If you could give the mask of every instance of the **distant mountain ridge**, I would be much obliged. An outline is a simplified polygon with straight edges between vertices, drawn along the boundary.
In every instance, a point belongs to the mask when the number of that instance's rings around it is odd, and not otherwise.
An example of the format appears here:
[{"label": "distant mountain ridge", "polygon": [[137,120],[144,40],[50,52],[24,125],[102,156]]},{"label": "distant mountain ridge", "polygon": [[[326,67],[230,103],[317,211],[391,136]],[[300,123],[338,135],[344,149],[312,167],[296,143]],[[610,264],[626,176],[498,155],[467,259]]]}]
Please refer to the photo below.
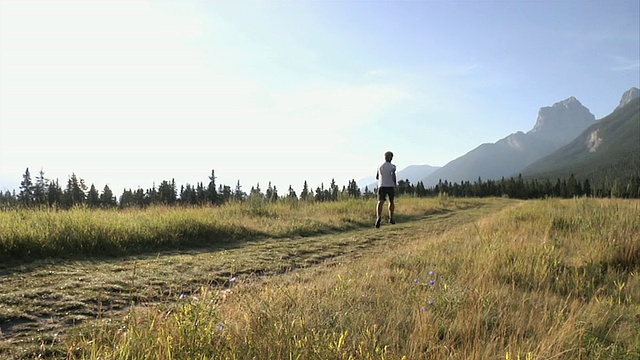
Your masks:
[{"label": "distant mountain ridge", "polygon": [[397,181],[404,180],[408,180],[412,183],[415,183],[439,169],[441,167],[436,167],[428,165],[410,165],[397,173]]},{"label": "distant mountain ridge", "polygon": [[566,144],[579,135],[582,131],[596,122],[595,116],[574,97],[570,97],[549,107],[543,107],[539,110],[537,119],[533,128],[526,133],[516,132],[494,143],[483,144],[464,155],[448,163],[422,180],[427,188],[435,186],[440,180],[454,182],[494,179],[508,177]]},{"label": "distant mountain ridge", "polygon": [[521,173],[526,177],[545,179],[567,178],[572,174],[581,179],[589,179],[596,184],[606,180],[616,180],[623,184],[635,177],[640,175],[640,92],[636,87],[624,94],[620,103],[614,112],[588,128],[572,141],[556,151],[526,167]]}]

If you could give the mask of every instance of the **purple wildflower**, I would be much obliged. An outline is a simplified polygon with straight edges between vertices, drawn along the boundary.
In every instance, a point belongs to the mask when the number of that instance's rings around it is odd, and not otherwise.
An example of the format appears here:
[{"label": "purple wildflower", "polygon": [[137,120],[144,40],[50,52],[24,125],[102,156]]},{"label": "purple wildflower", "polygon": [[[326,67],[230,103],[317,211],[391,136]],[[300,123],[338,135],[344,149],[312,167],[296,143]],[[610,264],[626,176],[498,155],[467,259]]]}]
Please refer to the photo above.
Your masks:
[{"label": "purple wildflower", "polygon": [[430,280],[429,284],[430,282],[430,285],[435,285],[435,280]]},{"label": "purple wildflower", "polygon": [[183,292],[179,297],[180,300],[182,300],[186,298],[186,296]]},{"label": "purple wildflower", "polygon": [[414,281],[414,283],[419,283],[419,279],[417,278],[415,278]]},{"label": "purple wildflower", "polygon": [[219,330],[221,331],[224,330],[225,326],[222,322],[219,326]]},{"label": "purple wildflower", "polygon": [[432,306],[434,305],[434,301],[432,300],[431,300],[427,303]]},{"label": "purple wildflower", "polygon": [[229,282],[233,282],[232,283],[237,281],[237,277],[233,276],[235,277],[232,277],[229,281]]},{"label": "purple wildflower", "polygon": [[434,276],[434,272],[432,271],[430,271],[429,274],[430,276]]},{"label": "purple wildflower", "polygon": [[422,309],[422,311],[426,311],[429,309],[425,306],[423,306]]}]

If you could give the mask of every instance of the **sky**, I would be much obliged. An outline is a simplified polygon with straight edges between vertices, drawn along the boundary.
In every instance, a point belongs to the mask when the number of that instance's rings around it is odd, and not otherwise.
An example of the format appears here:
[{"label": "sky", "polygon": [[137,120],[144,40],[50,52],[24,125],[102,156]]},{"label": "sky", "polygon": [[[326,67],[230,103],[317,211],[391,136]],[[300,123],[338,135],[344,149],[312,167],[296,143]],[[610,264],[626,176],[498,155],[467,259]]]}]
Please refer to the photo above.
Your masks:
[{"label": "sky", "polygon": [[33,180],[42,169],[46,178],[58,180],[63,188],[72,173],[101,191],[107,184],[118,197],[124,189],[150,188],[166,179],[179,185],[206,183],[213,168],[218,183],[235,187],[238,180],[246,193],[259,183],[263,192],[270,181],[283,195],[291,184],[298,194],[304,181],[313,189],[334,179],[339,186],[374,175],[387,150],[394,151],[397,169],[420,164],[442,166],[483,143],[492,143],[512,133],[532,129],[539,109],[574,96],[599,119],[611,113],[627,89],[640,86],[640,3],[636,0],[444,1],[232,1],[152,0],[62,1],[0,0],[0,190],[17,190],[27,167]]}]

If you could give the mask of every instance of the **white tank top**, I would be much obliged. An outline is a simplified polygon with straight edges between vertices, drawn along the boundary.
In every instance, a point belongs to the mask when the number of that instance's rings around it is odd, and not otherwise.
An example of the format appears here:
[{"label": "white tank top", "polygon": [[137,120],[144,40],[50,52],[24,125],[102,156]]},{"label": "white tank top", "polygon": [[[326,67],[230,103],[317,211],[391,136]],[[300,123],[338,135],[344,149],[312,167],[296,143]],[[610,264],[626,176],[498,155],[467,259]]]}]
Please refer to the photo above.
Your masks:
[{"label": "white tank top", "polygon": [[396,171],[396,166],[388,162],[384,162],[378,169],[378,187],[395,187],[396,185],[393,174],[394,175]]}]

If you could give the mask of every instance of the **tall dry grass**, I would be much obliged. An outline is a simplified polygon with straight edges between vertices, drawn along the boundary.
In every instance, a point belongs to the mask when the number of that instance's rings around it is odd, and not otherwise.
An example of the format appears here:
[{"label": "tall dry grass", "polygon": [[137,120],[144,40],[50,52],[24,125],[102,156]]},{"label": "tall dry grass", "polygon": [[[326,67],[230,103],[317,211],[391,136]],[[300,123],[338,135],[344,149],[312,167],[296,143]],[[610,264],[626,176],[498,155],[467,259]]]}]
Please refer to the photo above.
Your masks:
[{"label": "tall dry grass", "polygon": [[[307,236],[372,226],[375,215],[375,200],[353,200],[323,203],[285,201],[274,203],[259,201],[229,204],[219,207],[177,207],[155,206],[143,209],[111,210],[102,210],[79,207],[70,210],[42,209],[22,209],[0,210],[0,260],[52,258],[86,256],[119,256],[142,252],[190,247],[209,246],[227,242],[274,237]],[[416,198],[406,198],[398,202],[398,213],[406,220],[424,215],[424,211],[435,211],[440,208],[467,206],[465,202],[448,199],[421,200]]]},{"label": "tall dry grass", "polygon": [[405,241],[393,247],[337,266],[297,272],[263,281],[239,280],[224,291],[204,288],[200,293],[164,304],[132,309],[124,322],[105,322],[70,340],[70,358],[95,359],[527,359],[640,359],[640,205],[639,201],[576,199],[529,201],[484,219],[473,225],[462,225],[440,235],[429,234],[422,221],[404,227]]}]

